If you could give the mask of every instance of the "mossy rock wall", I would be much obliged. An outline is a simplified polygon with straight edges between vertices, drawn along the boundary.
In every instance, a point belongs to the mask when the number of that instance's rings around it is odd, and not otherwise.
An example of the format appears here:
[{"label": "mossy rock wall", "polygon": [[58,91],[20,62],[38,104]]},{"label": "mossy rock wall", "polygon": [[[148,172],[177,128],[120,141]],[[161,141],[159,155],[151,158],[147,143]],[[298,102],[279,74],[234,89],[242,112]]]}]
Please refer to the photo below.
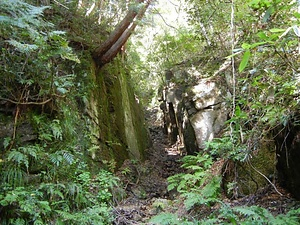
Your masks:
[{"label": "mossy rock wall", "polygon": [[[69,151],[77,157],[80,157],[80,161],[87,164],[89,168],[94,174],[102,168],[106,168],[112,170],[121,166],[125,159],[143,160],[145,151],[149,146],[149,138],[147,130],[145,126],[143,112],[142,108],[135,98],[132,86],[130,84],[130,76],[123,68],[124,65],[117,59],[112,63],[102,68],[98,68],[94,62],[88,51],[79,53],[81,63],[76,65],[65,62],[64,67],[65,72],[74,73],[76,76],[73,86],[65,96],[55,99],[47,104],[39,106],[31,105],[18,106],[7,101],[0,101],[0,145],[11,140],[15,129],[15,138],[13,148],[30,145],[41,144],[42,140],[41,136],[47,134],[53,136],[51,126],[57,124],[61,130],[60,138],[48,143],[46,148],[52,152],[63,150]],[[16,124],[16,118],[15,113],[18,108],[26,108],[26,110],[20,110]],[[39,122],[32,122],[38,118]]]},{"label": "mossy rock wall", "polygon": [[272,182],[274,181],[276,173],[276,162],[275,143],[268,141],[262,143],[260,149],[255,152],[253,152],[249,158],[243,162],[228,161],[224,164],[223,177],[223,187],[229,196],[233,197],[239,197],[251,194],[255,194],[258,190],[264,187],[269,184],[267,178]]},{"label": "mossy rock wall", "polygon": [[115,161],[117,168],[122,164],[124,160],[129,158],[137,160],[144,160],[144,152],[149,144],[148,134],[145,126],[142,108],[135,99],[132,86],[130,85],[129,74],[123,69],[123,65],[117,60],[115,62],[102,68],[97,68],[96,64],[91,63],[91,75],[95,83],[93,90],[91,91],[90,100],[88,103],[87,112],[92,121],[91,128],[93,147],[94,150],[89,152],[90,155],[94,162],[103,162]]}]

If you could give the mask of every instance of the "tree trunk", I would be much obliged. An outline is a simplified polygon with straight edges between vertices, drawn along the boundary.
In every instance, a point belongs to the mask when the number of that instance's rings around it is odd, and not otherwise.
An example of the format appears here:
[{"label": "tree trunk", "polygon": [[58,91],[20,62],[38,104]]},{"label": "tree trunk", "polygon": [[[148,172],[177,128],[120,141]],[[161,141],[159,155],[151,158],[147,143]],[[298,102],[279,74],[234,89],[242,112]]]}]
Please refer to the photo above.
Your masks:
[{"label": "tree trunk", "polygon": [[[122,47],[126,42],[134,30],[137,25],[137,20],[140,20],[144,15],[147,9],[151,2],[151,0],[136,0],[136,1],[139,5],[143,4],[145,5],[140,6],[138,12],[132,8],[125,17],[110,35],[106,41],[99,47],[94,51],[93,56],[95,60],[98,64],[100,66],[102,66],[111,61],[117,54],[121,49]],[[137,19],[134,21],[135,17]]]}]

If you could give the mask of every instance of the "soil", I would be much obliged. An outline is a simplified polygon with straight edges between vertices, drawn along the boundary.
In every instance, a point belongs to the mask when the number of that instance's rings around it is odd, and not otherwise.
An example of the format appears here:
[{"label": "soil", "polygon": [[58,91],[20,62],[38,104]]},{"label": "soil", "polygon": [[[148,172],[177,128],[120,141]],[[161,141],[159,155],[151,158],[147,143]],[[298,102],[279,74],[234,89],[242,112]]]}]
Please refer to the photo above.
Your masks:
[{"label": "soil", "polygon": [[[183,172],[180,160],[183,157],[182,146],[178,145],[170,145],[168,141],[168,137],[163,133],[162,122],[160,118],[158,109],[152,109],[147,112],[146,116],[149,126],[149,132],[152,142],[152,147],[147,150],[147,159],[143,162],[138,162],[131,160],[126,160],[123,165],[119,170],[117,174],[123,183],[126,193],[126,197],[117,202],[117,206],[115,206],[113,211],[115,218],[114,225],[136,225],[138,224],[151,225],[148,221],[152,217],[162,212],[176,213],[179,217],[183,215],[192,215],[193,218],[202,217],[213,212],[218,206],[211,208],[203,206],[192,211],[186,211],[179,195],[175,192],[169,192],[167,189],[167,177]],[[270,185],[251,195],[236,199],[228,199],[224,194],[222,201],[232,206],[240,206],[244,205],[249,206],[254,205],[261,206],[267,209],[275,215],[285,213],[294,206],[300,204],[296,200],[292,198],[288,192],[280,187],[276,187],[280,194]],[[212,169],[213,174],[220,173],[224,160],[220,160],[215,163]]]}]

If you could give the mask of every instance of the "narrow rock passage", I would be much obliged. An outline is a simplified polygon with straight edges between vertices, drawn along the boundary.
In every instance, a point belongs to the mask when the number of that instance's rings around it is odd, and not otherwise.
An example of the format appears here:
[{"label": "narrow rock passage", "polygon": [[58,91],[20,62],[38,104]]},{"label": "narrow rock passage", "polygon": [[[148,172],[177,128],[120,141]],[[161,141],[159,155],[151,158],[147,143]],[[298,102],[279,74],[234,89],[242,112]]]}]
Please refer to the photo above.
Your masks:
[{"label": "narrow rock passage", "polygon": [[148,224],[147,221],[151,217],[159,213],[161,207],[168,205],[168,201],[174,197],[172,194],[167,191],[167,177],[182,172],[179,159],[182,157],[179,153],[177,146],[169,146],[166,135],[163,134],[162,121],[157,117],[158,109],[152,109],[147,112],[146,118],[149,125],[150,136],[152,141],[152,147],[147,150],[147,158],[145,162],[141,163],[130,160],[126,160],[117,174],[124,184],[124,187],[126,191],[126,196],[114,209],[114,213],[115,217],[114,224],[119,225]]}]

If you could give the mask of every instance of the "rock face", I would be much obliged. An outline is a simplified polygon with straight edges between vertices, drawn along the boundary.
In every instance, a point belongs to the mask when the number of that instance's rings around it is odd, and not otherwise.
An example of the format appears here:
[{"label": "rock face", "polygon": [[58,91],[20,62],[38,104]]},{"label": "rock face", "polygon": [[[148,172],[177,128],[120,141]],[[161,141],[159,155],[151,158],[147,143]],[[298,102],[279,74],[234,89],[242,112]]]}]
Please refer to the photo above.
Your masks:
[{"label": "rock face", "polygon": [[117,164],[117,167],[122,165],[123,161],[128,158],[138,160],[144,160],[144,151],[149,145],[149,139],[141,106],[135,97],[128,79],[128,74],[124,71],[120,65],[111,63],[99,69],[95,65],[91,65],[92,71],[91,75],[96,86],[91,92],[90,99],[86,106],[86,114],[91,118],[90,130],[93,134],[92,143],[98,150],[91,154],[92,159],[97,162],[105,160],[108,161],[115,160]]},{"label": "rock face", "polygon": [[[78,142],[76,150],[81,152],[84,158],[82,161],[87,161],[91,168],[97,168],[106,163],[111,163],[113,168],[121,166],[124,160],[128,158],[138,160],[144,160],[144,152],[150,143],[141,106],[136,99],[132,90],[127,73],[121,69],[123,67],[116,62],[99,69],[88,55],[86,60],[77,66],[75,72],[79,79],[75,94],[68,93],[64,99],[57,99],[55,104],[51,105],[51,109],[45,112],[46,104],[44,108],[26,106],[26,110],[20,111],[18,118],[16,113],[17,109],[22,107],[4,100],[0,101],[0,143],[10,147],[9,143],[11,139],[17,140],[18,146],[26,146],[24,145],[39,143],[39,132],[32,121],[31,115],[35,115],[40,118],[48,118],[44,121],[51,121],[55,118],[62,124],[67,124],[71,131],[74,139]],[[65,135],[64,130],[62,129],[63,142]]]},{"label": "rock face", "polygon": [[224,89],[219,84],[211,80],[207,79],[200,82],[200,83],[192,88],[192,93],[193,95],[192,102],[195,107],[194,107],[197,111],[194,115],[192,114],[190,118],[191,124],[194,129],[198,146],[201,149],[205,147],[205,142],[210,141],[220,132],[227,118],[228,113],[226,107],[225,99],[226,93]]},{"label": "rock face", "polygon": [[[225,80],[216,79],[216,77],[206,78],[191,82],[186,79],[186,72],[176,72],[171,77],[169,71],[166,75],[167,84],[162,91],[161,105],[160,106],[164,114],[164,130],[168,137],[171,144],[180,143],[184,145],[187,154],[192,154],[205,148],[205,143],[212,140],[217,137],[222,137],[221,133],[229,116],[229,107],[226,99],[230,97],[229,82]],[[222,174],[222,186],[227,195],[233,197],[238,197],[254,193],[260,188],[268,184],[267,180],[257,172],[257,170],[269,177],[274,177],[275,162],[274,143],[261,143],[261,149],[254,154],[251,160],[251,167],[248,163],[231,160],[224,160]],[[183,82],[173,82],[176,79]],[[192,73],[187,76],[193,76]]]},{"label": "rock face", "polygon": [[[210,78],[202,79],[198,81],[190,87],[184,82],[176,85],[170,78],[169,71],[166,74],[167,85],[163,88],[160,108],[161,108],[164,113],[164,131],[168,134],[170,143],[174,144],[174,143],[179,142],[184,144],[186,149],[187,153],[192,153],[205,148],[205,141],[211,141],[220,132],[228,116],[228,111],[226,107],[226,100],[227,92],[226,87],[222,86],[219,81]],[[182,72],[179,72],[179,76],[183,80],[188,76],[186,71]]]}]

